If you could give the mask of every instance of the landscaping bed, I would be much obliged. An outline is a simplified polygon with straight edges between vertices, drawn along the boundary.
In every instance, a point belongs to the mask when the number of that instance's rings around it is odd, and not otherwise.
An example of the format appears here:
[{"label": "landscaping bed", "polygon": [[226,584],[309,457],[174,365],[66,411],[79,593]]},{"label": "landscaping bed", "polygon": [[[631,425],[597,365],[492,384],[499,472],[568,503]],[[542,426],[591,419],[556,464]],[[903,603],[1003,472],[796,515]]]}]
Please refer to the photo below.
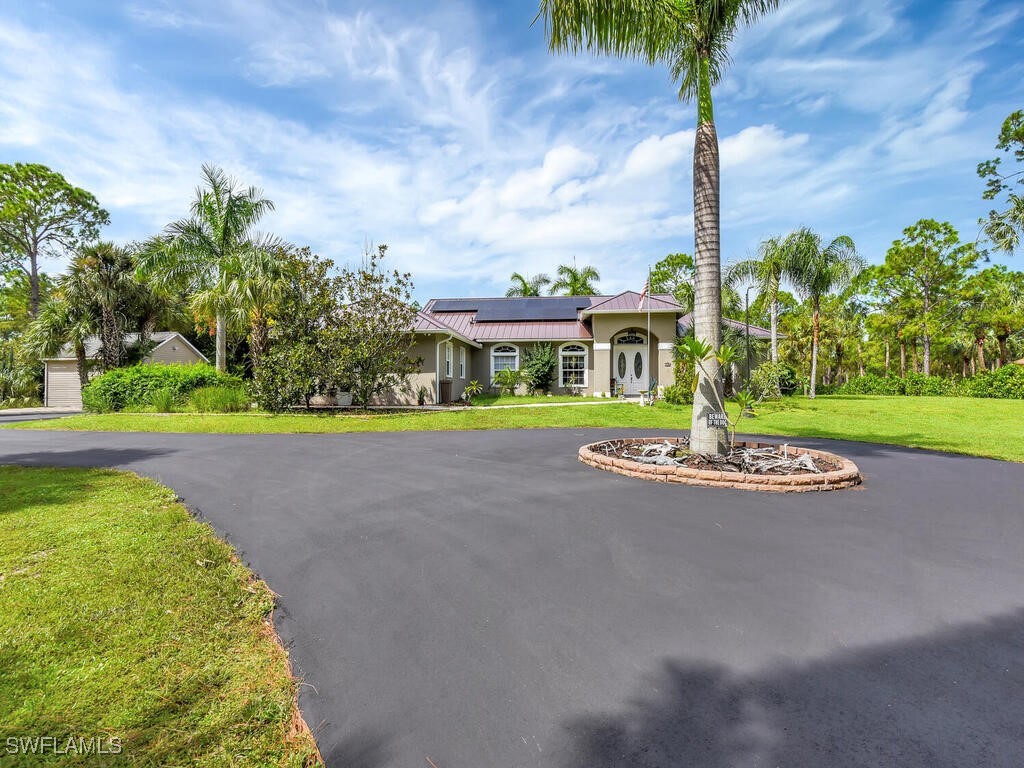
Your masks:
[{"label": "landscaping bed", "polygon": [[831,453],[802,448],[751,441],[737,441],[727,455],[713,455],[690,452],[688,438],[643,438],[608,440],[580,447],[579,461],[596,468],[642,479],[691,485],[783,492],[792,491],[831,490],[853,486],[861,482],[859,470],[853,462]]}]

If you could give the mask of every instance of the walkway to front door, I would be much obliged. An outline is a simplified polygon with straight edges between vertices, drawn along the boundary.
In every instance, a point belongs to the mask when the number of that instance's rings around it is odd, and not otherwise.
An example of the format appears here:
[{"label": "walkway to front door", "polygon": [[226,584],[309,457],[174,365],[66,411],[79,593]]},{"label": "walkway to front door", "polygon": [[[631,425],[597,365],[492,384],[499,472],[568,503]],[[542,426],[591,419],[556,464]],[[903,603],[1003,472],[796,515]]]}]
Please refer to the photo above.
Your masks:
[{"label": "walkway to front door", "polygon": [[617,387],[622,387],[622,393],[626,395],[637,395],[648,389],[648,359],[647,340],[642,335],[634,333],[627,333],[616,338],[613,348],[613,373],[615,377]]}]

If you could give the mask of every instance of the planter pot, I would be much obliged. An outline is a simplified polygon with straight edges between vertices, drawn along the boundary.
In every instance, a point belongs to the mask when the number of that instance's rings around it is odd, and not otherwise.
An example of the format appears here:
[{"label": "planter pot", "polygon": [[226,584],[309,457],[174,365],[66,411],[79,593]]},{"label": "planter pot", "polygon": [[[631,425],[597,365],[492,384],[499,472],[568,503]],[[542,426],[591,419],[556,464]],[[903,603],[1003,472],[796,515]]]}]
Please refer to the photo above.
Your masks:
[{"label": "planter pot", "polygon": [[342,406],[348,406],[352,405],[353,399],[352,393],[348,392],[343,392],[339,391],[336,396],[337,405]]},{"label": "planter pot", "polygon": [[333,396],[327,395],[314,395],[309,401],[311,406],[316,407],[332,406],[337,405],[337,401]]}]

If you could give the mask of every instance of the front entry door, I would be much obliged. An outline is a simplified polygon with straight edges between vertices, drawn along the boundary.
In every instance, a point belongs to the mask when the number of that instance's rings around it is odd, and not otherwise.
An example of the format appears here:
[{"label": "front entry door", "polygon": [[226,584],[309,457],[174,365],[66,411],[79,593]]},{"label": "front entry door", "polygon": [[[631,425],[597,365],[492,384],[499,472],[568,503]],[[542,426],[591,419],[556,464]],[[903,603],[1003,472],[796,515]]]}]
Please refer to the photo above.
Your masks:
[{"label": "front entry door", "polygon": [[613,372],[617,385],[622,387],[622,392],[626,395],[637,395],[648,389],[649,383],[648,356],[646,341],[640,335],[630,334],[619,338],[613,347]]}]

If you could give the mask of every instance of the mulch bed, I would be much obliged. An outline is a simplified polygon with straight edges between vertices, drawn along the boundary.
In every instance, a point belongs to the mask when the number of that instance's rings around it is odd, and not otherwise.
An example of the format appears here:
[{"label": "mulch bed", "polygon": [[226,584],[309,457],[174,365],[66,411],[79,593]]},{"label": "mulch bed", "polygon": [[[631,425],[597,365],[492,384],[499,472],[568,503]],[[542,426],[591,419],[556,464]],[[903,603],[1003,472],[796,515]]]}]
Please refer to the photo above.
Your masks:
[{"label": "mulch bed", "polygon": [[757,447],[759,448],[737,447],[725,455],[700,454],[689,450],[687,437],[676,440],[654,443],[635,440],[611,440],[592,446],[593,451],[615,458],[625,459],[642,464],[686,467],[698,470],[778,476],[820,474],[841,469],[841,464],[833,460],[812,456],[785,445]]}]

